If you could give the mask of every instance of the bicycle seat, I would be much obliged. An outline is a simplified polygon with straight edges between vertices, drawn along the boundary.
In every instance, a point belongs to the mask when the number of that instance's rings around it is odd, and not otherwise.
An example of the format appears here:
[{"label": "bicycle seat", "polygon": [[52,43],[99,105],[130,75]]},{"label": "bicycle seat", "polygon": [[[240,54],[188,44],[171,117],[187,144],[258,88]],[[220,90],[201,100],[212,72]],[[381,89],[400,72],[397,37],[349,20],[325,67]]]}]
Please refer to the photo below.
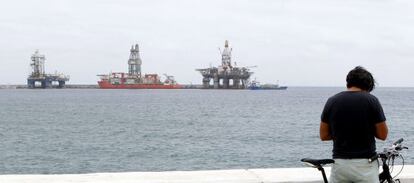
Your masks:
[{"label": "bicycle seat", "polygon": [[306,163],[310,164],[315,167],[320,167],[324,165],[334,163],[334,160],[332,159],[314,159],[308,158],[304,158],[302,159],[301,160],[301,161]]}]

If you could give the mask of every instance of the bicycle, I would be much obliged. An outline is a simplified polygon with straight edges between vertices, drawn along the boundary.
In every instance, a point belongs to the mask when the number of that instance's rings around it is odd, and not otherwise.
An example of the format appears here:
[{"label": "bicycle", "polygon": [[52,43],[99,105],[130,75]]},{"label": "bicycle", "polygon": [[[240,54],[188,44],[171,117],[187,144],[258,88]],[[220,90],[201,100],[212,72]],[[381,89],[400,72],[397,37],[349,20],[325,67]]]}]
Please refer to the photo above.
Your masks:
[{"label": "bicycle", "polygon": [[[404,149],[408,149],[408,147],[402,146],[403,139],[401,138],[392,144],[392,146],[388,148],[386,148],[375,156],[369,159],[370,163],[376,160],[381,160],[382,162],[382,171],[379,175],[379,179],[380,183],[400,183],[400,179],[394,179],[401,173],[404,166],[404,159],[402,155],[399,153]],[[334,159],[318,159],[304,158],[300,160],[313,168],[317,168],[320,172],[321,171],[323,177],[324,183],[328,183],[328,182],[323,166],[325,165],[334,163]],[[391,173],[393,171],[394,163],[395,158],[398,158],[399,156],[402,160],[402,165],[401,169],[395,176],[391,176]],[[391,168],[391,172],[390,171]]]}]

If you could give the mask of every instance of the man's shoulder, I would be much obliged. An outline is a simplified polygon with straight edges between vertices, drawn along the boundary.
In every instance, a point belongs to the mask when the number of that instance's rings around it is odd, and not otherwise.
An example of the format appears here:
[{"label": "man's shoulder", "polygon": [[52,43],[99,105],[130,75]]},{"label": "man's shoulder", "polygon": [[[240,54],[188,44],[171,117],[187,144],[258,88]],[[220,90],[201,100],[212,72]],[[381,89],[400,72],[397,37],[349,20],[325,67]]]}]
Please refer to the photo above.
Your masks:
[{"label": "man's shoulder", "polygon": [[368,92],[356,92],[342,91],[328,98],[327,102],[329,103],[333,103],[337,101],[344,101],[353,100],[351,99],[362,101],[360,100],[370,101],[370,102],[374,101],[378,101],[377,97],[373,95]]},{"label": "man's shoulder", "polygon": [[344,97],[344,93],[345,91],[341,92],[340,92],[328,98],[327,102],[326,100],[326,105],[329,106],[330,106],[337,101]]},{"label": "man's shoulder", "polygon": [[328,100],[330,100],[330,101],[338,99],[346,96],[347,95],[348,95],[346,91],[341,91],[343,92],[340,92],[330,97]]},{"label": "man's shoulder", "polygon": [[350,97],[348,96],[357,97],[361,97],[372,98],[377,99],[377,97],[368,92],[357,92],[347,91],[343,91],[341,92],[340,92],[330,97],[330,100],[332,97],[332,99],[344,97]]}]

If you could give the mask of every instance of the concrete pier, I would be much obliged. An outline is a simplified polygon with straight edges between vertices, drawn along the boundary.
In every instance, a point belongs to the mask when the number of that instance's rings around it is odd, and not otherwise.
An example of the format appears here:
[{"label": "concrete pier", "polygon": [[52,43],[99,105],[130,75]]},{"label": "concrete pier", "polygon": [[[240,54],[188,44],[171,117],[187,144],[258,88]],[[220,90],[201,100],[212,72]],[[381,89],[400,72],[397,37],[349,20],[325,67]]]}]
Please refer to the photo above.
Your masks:
[{"label": "concrete pier", "polygon": [[[246,169],[224,170],[192,171],[149,172],[136,172],[114,173],[71,174],[51,175],[0,175],[0,183],[11,183],[73,183],[77,182],[88,183],[219,183],[269,183],[292,182],[323,182],[321,174],[317,169],[305,167],[306,168],[286,168],[264,169]],[[398,176],[403,183],[414,183],[414,165],[405,165],[402,173]],[[395,166],[394,171],[400,170],[401,166]],[[326,171],[329,177],[330,168],[327,166]]]}]

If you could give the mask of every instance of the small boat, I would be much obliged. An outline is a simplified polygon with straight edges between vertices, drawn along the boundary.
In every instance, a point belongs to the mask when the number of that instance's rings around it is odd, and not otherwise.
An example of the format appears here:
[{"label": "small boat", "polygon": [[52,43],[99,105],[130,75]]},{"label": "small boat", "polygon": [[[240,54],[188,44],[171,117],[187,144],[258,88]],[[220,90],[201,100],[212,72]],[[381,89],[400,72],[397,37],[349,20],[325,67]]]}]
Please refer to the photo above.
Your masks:
[{"label": "small boat", "polygon": [[255,80],[254,80],[252,81],[251,81],[247,88],[251,90],[285,90],[289,87],[285,86],[280,86],[277,84],[263,84],[263,85],[259,82]]}]

